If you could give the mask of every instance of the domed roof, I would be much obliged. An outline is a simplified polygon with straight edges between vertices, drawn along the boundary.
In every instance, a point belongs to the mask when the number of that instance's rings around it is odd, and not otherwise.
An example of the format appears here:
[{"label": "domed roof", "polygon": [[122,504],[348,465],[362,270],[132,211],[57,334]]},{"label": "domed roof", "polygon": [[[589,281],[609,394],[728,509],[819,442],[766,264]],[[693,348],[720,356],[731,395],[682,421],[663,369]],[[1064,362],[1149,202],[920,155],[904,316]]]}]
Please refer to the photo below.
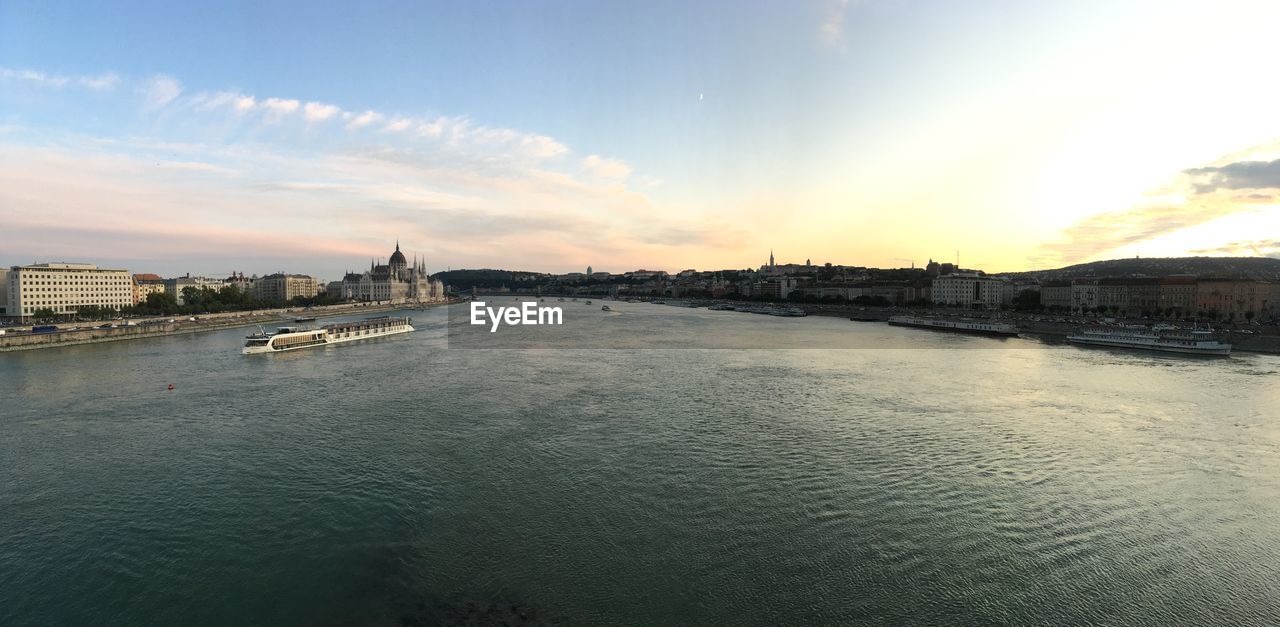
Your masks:
[{"label": "domed roof", "polygon": [[399,248],[398,242],[397,240],[395,252],[389,257],[388,265],[392,265],[407,266],[407,262],[406,258]]}]

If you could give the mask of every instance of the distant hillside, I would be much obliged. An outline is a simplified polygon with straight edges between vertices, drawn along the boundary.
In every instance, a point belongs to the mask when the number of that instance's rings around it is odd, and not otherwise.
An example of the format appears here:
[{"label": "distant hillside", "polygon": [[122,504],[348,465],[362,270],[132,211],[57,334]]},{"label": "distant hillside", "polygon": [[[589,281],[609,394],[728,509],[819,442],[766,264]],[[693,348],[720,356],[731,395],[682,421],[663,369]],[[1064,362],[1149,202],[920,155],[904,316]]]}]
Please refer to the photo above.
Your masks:
[{"label": "distant hillside", "polygon": [[452,289],[459,291],[471,289],[473,286],[483,288],[497,288],[502,287],[515,288],[528,281],[536,281],[546,276],[545,274],[533,272],[485,269],[463,269],[441,272],[434,275]]},{"label": "distant hillside", "polygon": [[1183,274],[1202,276],[1238,277],[1269,280],[1280,280],[1280,259],[1261,257],[1179,257],[1175,258],[1134,258],[1109,260],[1073,265],[1058,269],[1015,273],[1014,276],[1028,276],[1043,280],[1095,277],[1151,276],[1156,277]]}]

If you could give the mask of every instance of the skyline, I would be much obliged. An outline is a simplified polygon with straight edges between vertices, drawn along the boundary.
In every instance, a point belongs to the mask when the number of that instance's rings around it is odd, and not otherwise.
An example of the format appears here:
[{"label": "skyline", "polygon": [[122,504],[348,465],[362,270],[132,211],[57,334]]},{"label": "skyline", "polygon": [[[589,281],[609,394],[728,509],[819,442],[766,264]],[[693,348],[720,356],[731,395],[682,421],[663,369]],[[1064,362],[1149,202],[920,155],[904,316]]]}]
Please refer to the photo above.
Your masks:
[{"label": "skyline", "polygon": [[486,267],[565,272],[608,263],[614,270],[754,267],[768,248],[851,265],[901,267],[961,251],[964,265],[998,272],[1048,268],[1104,258],[1200,255],[1279,255],[1280,199],[1280,87],[1265,76],[1280,47],[1267,32],[1280,10],[1269,3],[1080,3],[1056,8],[865,1],[789,5],[652,3],[644,5],[438,3],[430,6],[362,5],[361,9],[293,4],[174,7],[142,4],[94,7],[9,3],[0,11],[0,264],[82,260],[169,275],[272,269],[334,276],[360,259],[385,258],[394,237],[432,268]]}]

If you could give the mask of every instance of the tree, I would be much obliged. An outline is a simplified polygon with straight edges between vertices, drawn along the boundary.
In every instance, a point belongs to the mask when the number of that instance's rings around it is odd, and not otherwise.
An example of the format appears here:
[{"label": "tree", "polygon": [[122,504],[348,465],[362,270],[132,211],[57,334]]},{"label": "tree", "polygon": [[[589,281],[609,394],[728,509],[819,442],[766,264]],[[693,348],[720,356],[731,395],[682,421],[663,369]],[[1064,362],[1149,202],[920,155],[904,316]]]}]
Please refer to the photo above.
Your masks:
[{"label": "tree", "polygon": [[882,306],[887,306],[891,304],[885,296],[877,295],[861,295],[856,297],[852,300],[853,304],[859,305]]},{"label": "tree", "polygon": [[335,304],[341,302],[340,298],[333,297],[325,293],[321,293],[313,297],[306,297],[300,296],[296,297],[288,303],[290,305],[307,307],[314,306]]},{"label": "tree", "polygon": [[110,317],[114,317],[117,313],[115,309],[108,307],[103,307],[96,305],[89,305],[80,308],[76,313],[77,317],[88,320],[98,320]]},{"label": "tree", "polygon": [[159,313],[170,314],[178,312],[178,305],[175,296],[167,292],[153,293],[148,294],[145,303],[145,310],[151,313]]},{"label": "tree", "polygon": [[38,308],[32,312],[32,317],[40,319],[54,318],[57,315],[52,308]]},{"label": "tree", "polygon": [[1019,292],[1013,299],[1013,308],[1018,311],[1034,311],[1039,309],[1041,305],[1041,295],[1038,290],[1024,289]]}]

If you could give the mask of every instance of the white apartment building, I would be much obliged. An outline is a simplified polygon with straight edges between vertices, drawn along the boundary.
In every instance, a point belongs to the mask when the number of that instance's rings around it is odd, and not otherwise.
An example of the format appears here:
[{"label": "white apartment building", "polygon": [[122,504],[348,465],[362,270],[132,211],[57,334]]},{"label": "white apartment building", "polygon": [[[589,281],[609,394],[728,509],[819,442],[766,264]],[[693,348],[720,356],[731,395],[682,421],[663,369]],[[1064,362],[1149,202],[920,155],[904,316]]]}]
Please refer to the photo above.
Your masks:
[{"label": "white apartment building", "polygon": [[254,298],[264,303],[286,303],[298,297],[312,298],[321,292],[321,283],[315,278],[306,275],[277,273],[258,278],[253,285]]},{"label": "white apartment building", "polygon": [[46,263],[11,267],[7,275],[5,316],[25,321],[37,310],[50,309],[56,314],[73,314],[82,309],[93,306],[118,310],[133,305],[133,288],[132,277],[126,270],[102,269],[90,264],[64,263]]},{"label": "white apartment building", "polygon": [[1076,280],[1071,287],[1072,310],[1076,312],[1082,312],[1094,310],[1099,306],[1099,289],[1096,280]]},{"label": "white apartment building", "polygon": [[1005,301],[1005,281],[991,277],[967,273],[954,273],[933,278],[930,299],[936,304],[967,307],[978,305],[992,309],[999,308]]},{"label": "white apartment building", "polygon": [[187,305],[183,293],[184,288],[190,287],[199,290],[206,288],[216,291],[220,290],[224,284],[224,280],[205,277],[193,277],[186,275],[187,276],[163,280],[164,291],[174,297],[178,305]]}]

